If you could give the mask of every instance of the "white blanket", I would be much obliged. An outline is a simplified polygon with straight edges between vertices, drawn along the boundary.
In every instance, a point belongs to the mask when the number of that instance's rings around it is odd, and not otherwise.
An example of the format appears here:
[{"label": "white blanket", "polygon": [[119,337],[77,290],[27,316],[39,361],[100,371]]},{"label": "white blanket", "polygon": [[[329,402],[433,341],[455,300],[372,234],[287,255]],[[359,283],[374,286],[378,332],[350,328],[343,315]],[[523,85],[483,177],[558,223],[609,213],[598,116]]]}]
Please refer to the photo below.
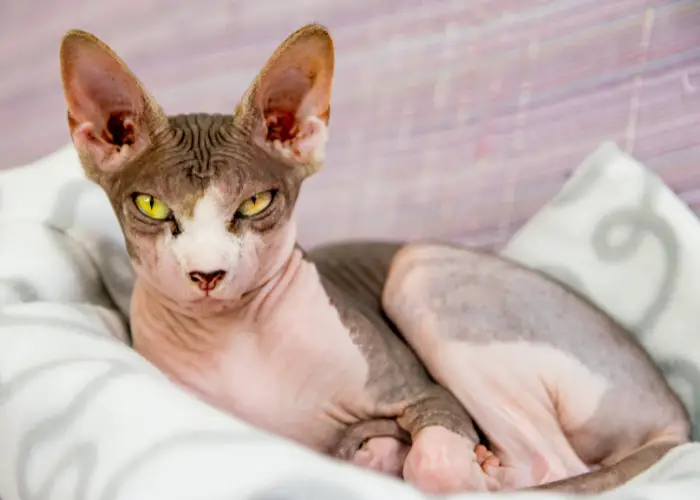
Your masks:
[{"label": "white blanket", "polygon": [[[4,500],[195,500],[332,499],[345,500],[426,498],[405,484],[320,457],[293,444],[257,430],[199,402],[176,387],[124,343],[128,336],[126,316],[133,277],[116,220],[102,191],[83,179],[74,150],[70,146],[30,166],[0,174],[0,497]],[[542,269],[580,290],[639,335],[695,416],[700,407],[700,341],[694,333],[700,311],[700,225],[686,207],[658,180],[613,145],[604,145],[577,170],[562,192],[518,233],[504,251],[509,257]],[[609,494],[610,499],[696,499],[700,490],[700,445],[690,444],[678,449],[632,483]],[[539,493],[518,493],[508,497],[517,500],[566,497]],[[481,498],[487,495],[465,494],[449,498]]]}]

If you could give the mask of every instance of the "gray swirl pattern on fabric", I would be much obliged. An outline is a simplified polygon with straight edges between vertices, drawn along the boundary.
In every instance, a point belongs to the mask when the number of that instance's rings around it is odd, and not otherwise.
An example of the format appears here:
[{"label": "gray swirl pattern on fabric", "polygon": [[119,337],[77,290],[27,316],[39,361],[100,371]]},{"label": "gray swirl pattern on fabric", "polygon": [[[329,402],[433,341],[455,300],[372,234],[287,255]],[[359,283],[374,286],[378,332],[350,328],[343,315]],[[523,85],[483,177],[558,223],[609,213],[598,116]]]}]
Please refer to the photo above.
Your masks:
[{"label": "gray swirl pattern on fabric", "polygon": [[[103,373],[90,381],[68,403],[63,411],[55,413],[32,427],[23,435],[17,457],[17,481],[22,500],[40,500],[50,498],[53,486],[65,473],[77,474],[74,500],[89,500],[86,494],[88,484],[100,460],[97,444],[88,441],[75,443],[63,452],[58,464],[48,478],[44,480],[38,488],[30,486],[32,461],[42,455],[43,447],[50,446],[53,440],[61,439],[64,433],[90,405],[108,385],[129,374],[142,373],[137,368],[116,360],[84,358],[76,358],[37,366],[0,384],[0,406],[34,379],[56,369],[85,363],[106,365]],[[180,433],[154,443],[120,469],[115,471],[102,489],[99,498],[103,500],[113,500],[119,498],[120,489],[141,466],[158,456],[195,443],[219,446],[229,443],[240,444],[253,439],[259,441],[263,438],[257,433],[235,433],[219,431],[195,431]],[[24,323],[35,325],[42,321],[29,321]],[[232,496],[237,489],[232,484]]]},{"label": "gray swirl pattern on fabric", "polygon": [[[262,440],[258,435],[247,433],[236,433],[217,431],[192,431],[181,433],[153,443],[139,455],[114,473],[102,490],[99,500],[117,500],[120,496],[120,491],[139,470],[144,465],[181,447],[185,449],[194,444],[204,444],[214,447],[230,444],[244,444],[248,442]],[[231,484],[231,498],[235,498],[236,492],[236,484]]]},{"label": "gray swirl pattern on fabric", "polygon": [[[660,186],[654,177],[648,176],[645,180],[645,190],[638,206],[618,210],[607,215],[598,224],[591,243],[598,257],[603,261],[612,263],[627,259],[634,255],[645,238],[652,237],[663,247],[665,256],[665,267],[664,278],[656,296],[643,315],[634,326],[634,330],[642,337],[651,329],[668,303],[674,290],[678,269],[678,245],[677,238],[670,224],[655,211],[655,203]],[[626,239],[616,246],[610,242],[610,236],[616,228],[625,228],[629,229]]]},{"label": "gray swirl pattern on fabric", "polygon": [[74,222],[76,218],[76,212],[81,196],[92,187],[86,179],[71,180],[59,188],[54,205],[50,212],[49,224],[59,228],[66,229],[74,226]]},{"label": "gray swirl pattern on fabric", "polygon": [[30,302],[38,300],[40,294],[30,281],[17,277],[13,278],[0,278],[0,288],[5,287],[9,288],[15,295],[17,300],[21,302]]},{"label": "gray swirl pattern on fabric", "polygon": [[[102,275],[102,281],[108,295],[121,312],[128,317],[130,297],[134,279],[133,270],[123,248],[107,240],[101,239],[97,242],[99,247],[94,257],[96,260],[95,264],[99,269]],[[59,189],[55,203],[50,212],[48,223],[62,233],[67,229],[74,227],[77,216],[77,212],[81,197],[92,190],[97,190],[96,186],[86,179],[79,179],[68,182]]]}]

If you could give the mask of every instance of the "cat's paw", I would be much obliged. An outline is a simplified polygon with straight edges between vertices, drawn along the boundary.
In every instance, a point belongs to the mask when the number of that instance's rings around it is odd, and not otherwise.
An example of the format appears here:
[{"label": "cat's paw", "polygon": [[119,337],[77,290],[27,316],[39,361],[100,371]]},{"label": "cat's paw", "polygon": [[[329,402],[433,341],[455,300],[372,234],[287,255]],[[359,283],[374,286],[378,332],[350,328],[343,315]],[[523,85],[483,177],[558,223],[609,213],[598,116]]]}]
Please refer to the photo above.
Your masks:
[{"label": "cat's paw", "polygon": [[466,491],[482,492],[499,490],[501,486],[497,478],[499,474],[500,464],[497,458],[482,445],[475,446],[471,440],[441,427],[431,426],[420,431],[415,438],[404,464],[403,473],[404,479],[426,493],[435,493],[442,494]]},{"label": "cat's paw", "polygon": [[363,445],[353,456],[352,463],[361,467],[371,469],[378,472],[401,478],[406,457],[410,449],[410,446],[392,437],[376,437],[368,440]]}]

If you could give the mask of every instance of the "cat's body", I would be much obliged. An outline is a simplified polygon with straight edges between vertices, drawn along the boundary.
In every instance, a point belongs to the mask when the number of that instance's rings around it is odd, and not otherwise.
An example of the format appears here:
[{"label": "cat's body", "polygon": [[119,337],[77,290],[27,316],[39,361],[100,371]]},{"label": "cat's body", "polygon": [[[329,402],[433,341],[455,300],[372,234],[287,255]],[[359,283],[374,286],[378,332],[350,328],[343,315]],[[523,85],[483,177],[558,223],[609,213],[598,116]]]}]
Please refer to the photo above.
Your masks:
[{"label": "cat's body", "polygon": [[[99,40],[83,32],[69,32],[62,45],[61,64],[73,141],[88,176],[104,188],[120,221],[137,276],[131,312],[134,347],[177,382],[210,403],[244,419],[326,453],[338,453],[349,437],[365,436],[363,449],[350,449],[346,457],[362,465],[399,475],[426,491],[505,489],[534,486],[603,468],[550,487],[583,491],[608,489],[645,469],[670,448],[688,440],[688,416],[645,353],[616,325],[584,301],[540,275],[493,257],[443,245],[354,245],[315,250],[306,255],[296,246],[293,210],[302,180],[320,168],[327,134],[333,66],[333,46],[326,29],[312,24],[291,35],[269,60],[233,115],[166,115],[119,58]],[[467,410],[473,415],[493,447],[494,457],[480,442]]]}]

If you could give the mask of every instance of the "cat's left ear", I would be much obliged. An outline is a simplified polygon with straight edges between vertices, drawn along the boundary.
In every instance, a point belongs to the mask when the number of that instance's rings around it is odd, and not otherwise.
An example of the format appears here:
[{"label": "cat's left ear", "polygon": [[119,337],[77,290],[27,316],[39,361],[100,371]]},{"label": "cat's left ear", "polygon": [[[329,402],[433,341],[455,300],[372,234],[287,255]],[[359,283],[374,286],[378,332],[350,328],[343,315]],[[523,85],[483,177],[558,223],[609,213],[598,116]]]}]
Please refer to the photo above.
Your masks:
[{"label": "cat's left ear", "polygon": [[84,31],[72,30],[64,36],[60,50],[61,75],[68,112],[69,127],[75,148],[84,160],[84,166],[91,169],[95,167],[104,172],[117,172],[150,144],[152,134],[167,124],[167,117],[126,65],[109,47],[96,37]]},{"label": "cat's left ear", "polygon": [[300,165],[310,174],[322,167],[328,134],[327,127],[330,115],[330,104],[334,65],[334,51],[332,39],[326,28],[317,24],[310,24],[296,31],[281,44],[268,61],[244,96],[236,112],[235,118],[239,124],[251,130],[255,140],[275,149],[294,163]]}]

